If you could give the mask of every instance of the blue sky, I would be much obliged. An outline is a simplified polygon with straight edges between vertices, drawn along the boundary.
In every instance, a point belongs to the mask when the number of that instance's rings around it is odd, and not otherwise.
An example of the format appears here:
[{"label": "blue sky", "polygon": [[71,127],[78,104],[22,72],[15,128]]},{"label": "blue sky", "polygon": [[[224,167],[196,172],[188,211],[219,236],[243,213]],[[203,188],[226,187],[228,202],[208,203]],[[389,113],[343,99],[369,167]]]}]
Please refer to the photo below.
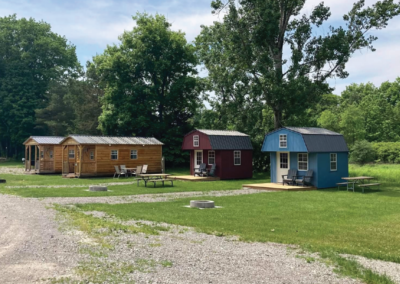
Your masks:
[{"label": "blue sky", "polygon": [[[130,17],[138,12],[157,13],[164,14],[172,24],[172,29],[185,31],[188,41],[192,41],[200,31],[200,25],[210,25],[214,21],[220,20],[219,16],[211,15],[210,0],[172,0],[168,1],[154,0],[30,0],[0,0],[0,16],[5,16],[16,13],[18,17],[30,17],[50,23],[54,32],[64,36],[76,46],[78,57],[83,65],[95,55],[101,53],[107,45],[118,42],[118,37],[125,30],[131,30],[135,23]],[[374,53],[364,50],[355,54],[347,66],[350,75],[346,80],[336,79],[329,82],[336,89],[334,93],[339,94],[348,85],[352,83],[364,83],[371,82],[378,85],[385,81],[392,81],[400,75],[399,55],[400,51],[400,18],[390,21],[388,29],[372,32],[379,38],[375,45],[378,50]],[[342,17],[351,7],[353,1],[343,0],[325,0],[325,4],[331,8],[332,14],[330,24],[336,25],[341,22]],[[303,10],[304,13],[310,13],[312,9],[321,0],[308,0]],[[365,0],[368,5],[377,1]]]}]

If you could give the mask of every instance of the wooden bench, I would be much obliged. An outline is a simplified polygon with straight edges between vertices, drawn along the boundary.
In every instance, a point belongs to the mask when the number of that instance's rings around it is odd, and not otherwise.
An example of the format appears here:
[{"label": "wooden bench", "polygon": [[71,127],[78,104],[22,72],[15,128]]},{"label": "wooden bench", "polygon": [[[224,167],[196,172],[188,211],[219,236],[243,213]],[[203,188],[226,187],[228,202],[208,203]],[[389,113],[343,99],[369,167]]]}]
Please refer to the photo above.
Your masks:
[{"label": "wooden bench", "polygon": [[[343,183],[339,183],[335,184],[338,186],[338,191],[340,186],[346,186],[347,188],[347,192],[350,188],[351,191],[352,189],[354,193],[355,182],[341,182]],[[350,185],[352,186],[349,186]]]},{"label": "wooden bench", "polygon": [[367,187],[378,186],[378,191],[379,189],[380,183],[372,183],[368,184],[359,184],[358,186],[362,188],[362,192],[364,193],[364,188]]},{"label": "wooden bench", "polygon": [[161,182],[164,188],[164,183],[167,182],[171,182],[171,186],[173,187],[173,181],[175,180],[171,179],[151,179],[147,180],[143,180],[145,181],[145,185],[146,187],[148,182],[152,182],[154,186],[154,188],[157,182]]}]

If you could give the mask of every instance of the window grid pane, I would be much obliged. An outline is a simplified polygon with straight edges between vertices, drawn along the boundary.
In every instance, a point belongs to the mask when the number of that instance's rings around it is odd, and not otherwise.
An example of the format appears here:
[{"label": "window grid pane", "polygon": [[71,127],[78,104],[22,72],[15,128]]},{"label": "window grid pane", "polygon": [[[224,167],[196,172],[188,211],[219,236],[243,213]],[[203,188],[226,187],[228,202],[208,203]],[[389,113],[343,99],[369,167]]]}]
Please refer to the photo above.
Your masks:
[{"label": "window grid pane", "polygon": [[69,150],[69,154],[68,154],[70,159],[71,159],[75,158],[75,154],[74,150]]},{"label": "window grid pane", "polygon": [[118,158],[118,150],[111,150],[111,160],[117,160]]},{"label": "window grid pane", "polygon": [[241,152],[239,151],[234,151],[234,165],[241,165]]},{"label": "window grid pane", "polygon": [[199,145],[199,136],[198,135],[194,135],[193,138],[193,145],[194,147],[198,147]]},{"label": "window grid pane", "polygon": [[208,164],[212,165],[213,164],[215,163],[215,152],[213,151],[209,151],[208,154]]},{"label": "window grid pane", "polygon": [[283,169],[287,169],[288,167],[288,153],[280,153],[280,168]]},{"label": "window grid pane", "polygon": [[308,155],[305,153],[302,153],[298,154],[298,170],[308,170]]},{"label": "window grid pane", "polygon": [[202,162],[202,152],[196,152],[196,165],[200,165]]},{"label": "window grid pane", "polygon": [[282,148],[286,148],[287,146],[287,135],[280,135],[279,138],[279,147]]},{"label": "window grid pane", "polygon": [[92,150],[90,153],[90,160],[94,160],[94,153]]},{"label": "window grid pane", "polygon": [[131,159],[137,159],[137,150],[131,150],[131,154],[130,155]]},{"label": "window grid pane", "polygon": [[332,171],[336,171],[337,169],[337,154],[333,153],[334,154],[330,154],[330,170]]}]

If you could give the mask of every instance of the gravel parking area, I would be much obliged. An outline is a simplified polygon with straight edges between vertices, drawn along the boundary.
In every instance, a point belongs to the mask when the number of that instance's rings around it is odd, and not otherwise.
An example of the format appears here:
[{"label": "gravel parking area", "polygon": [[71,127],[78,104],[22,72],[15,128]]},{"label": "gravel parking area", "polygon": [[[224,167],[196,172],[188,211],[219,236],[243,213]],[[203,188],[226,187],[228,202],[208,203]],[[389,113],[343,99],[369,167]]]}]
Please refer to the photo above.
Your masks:
[{"label": "gravel parking area", "polygon": [[6,174],[23,175],[25,171],[25,169],[24,168],[16,167],[0,167],[0,174]]},{"label": "gravel parking area", "polygon": [[58,229],[58,225],[55,221],[55,212],[46,208],[39,200],[32,200],[0,194],[0,283],[32,283],[41,282],[41,279],[45,279],[57,276],[66,276],[71,273],[71,269],[77,264],[78,256],[78,240],[72,236],[61,233]]},{"label": "gravel parking area", "polygon": [[73,204],[96,203],[102,203],[115,204],[126,203],[149,202],[160,202],[171,201],[178,198],[192,197],[207,196],[228,196],[248,194],[257,194],[261,193],[272,192],[273,191],[265,191],[253,189],[242,189],[240,190],[227,190],[204,192],[199,191],[189,192],[179,192],[171,193],[151,194],[135,195],[125,196],[117,196],[95,197],[51,197],[42,199],[44,203],[49,204],[55,203],[58,204]]}]

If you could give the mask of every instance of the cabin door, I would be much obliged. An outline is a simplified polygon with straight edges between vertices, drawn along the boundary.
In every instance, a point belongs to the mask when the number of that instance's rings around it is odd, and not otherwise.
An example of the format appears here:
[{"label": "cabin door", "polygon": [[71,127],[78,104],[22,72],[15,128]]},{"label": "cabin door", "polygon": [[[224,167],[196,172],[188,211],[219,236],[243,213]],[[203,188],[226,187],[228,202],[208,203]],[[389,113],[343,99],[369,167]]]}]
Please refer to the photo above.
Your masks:
[{"label": "cabin door", "polygon": [[282,175],[287,175],[288,173],[290,162],[290,157],[289,152],[277,152],[277,160],[276,169],[277,167],[276,174],[277,174],[276,179],[277,182],[282,182]]},{"label": "cabin door", "polygon": [[200,167],[200,164],[203,163],[203,151],[201,150],[195,150],[194,153],[194,167],[195,169]]}]

